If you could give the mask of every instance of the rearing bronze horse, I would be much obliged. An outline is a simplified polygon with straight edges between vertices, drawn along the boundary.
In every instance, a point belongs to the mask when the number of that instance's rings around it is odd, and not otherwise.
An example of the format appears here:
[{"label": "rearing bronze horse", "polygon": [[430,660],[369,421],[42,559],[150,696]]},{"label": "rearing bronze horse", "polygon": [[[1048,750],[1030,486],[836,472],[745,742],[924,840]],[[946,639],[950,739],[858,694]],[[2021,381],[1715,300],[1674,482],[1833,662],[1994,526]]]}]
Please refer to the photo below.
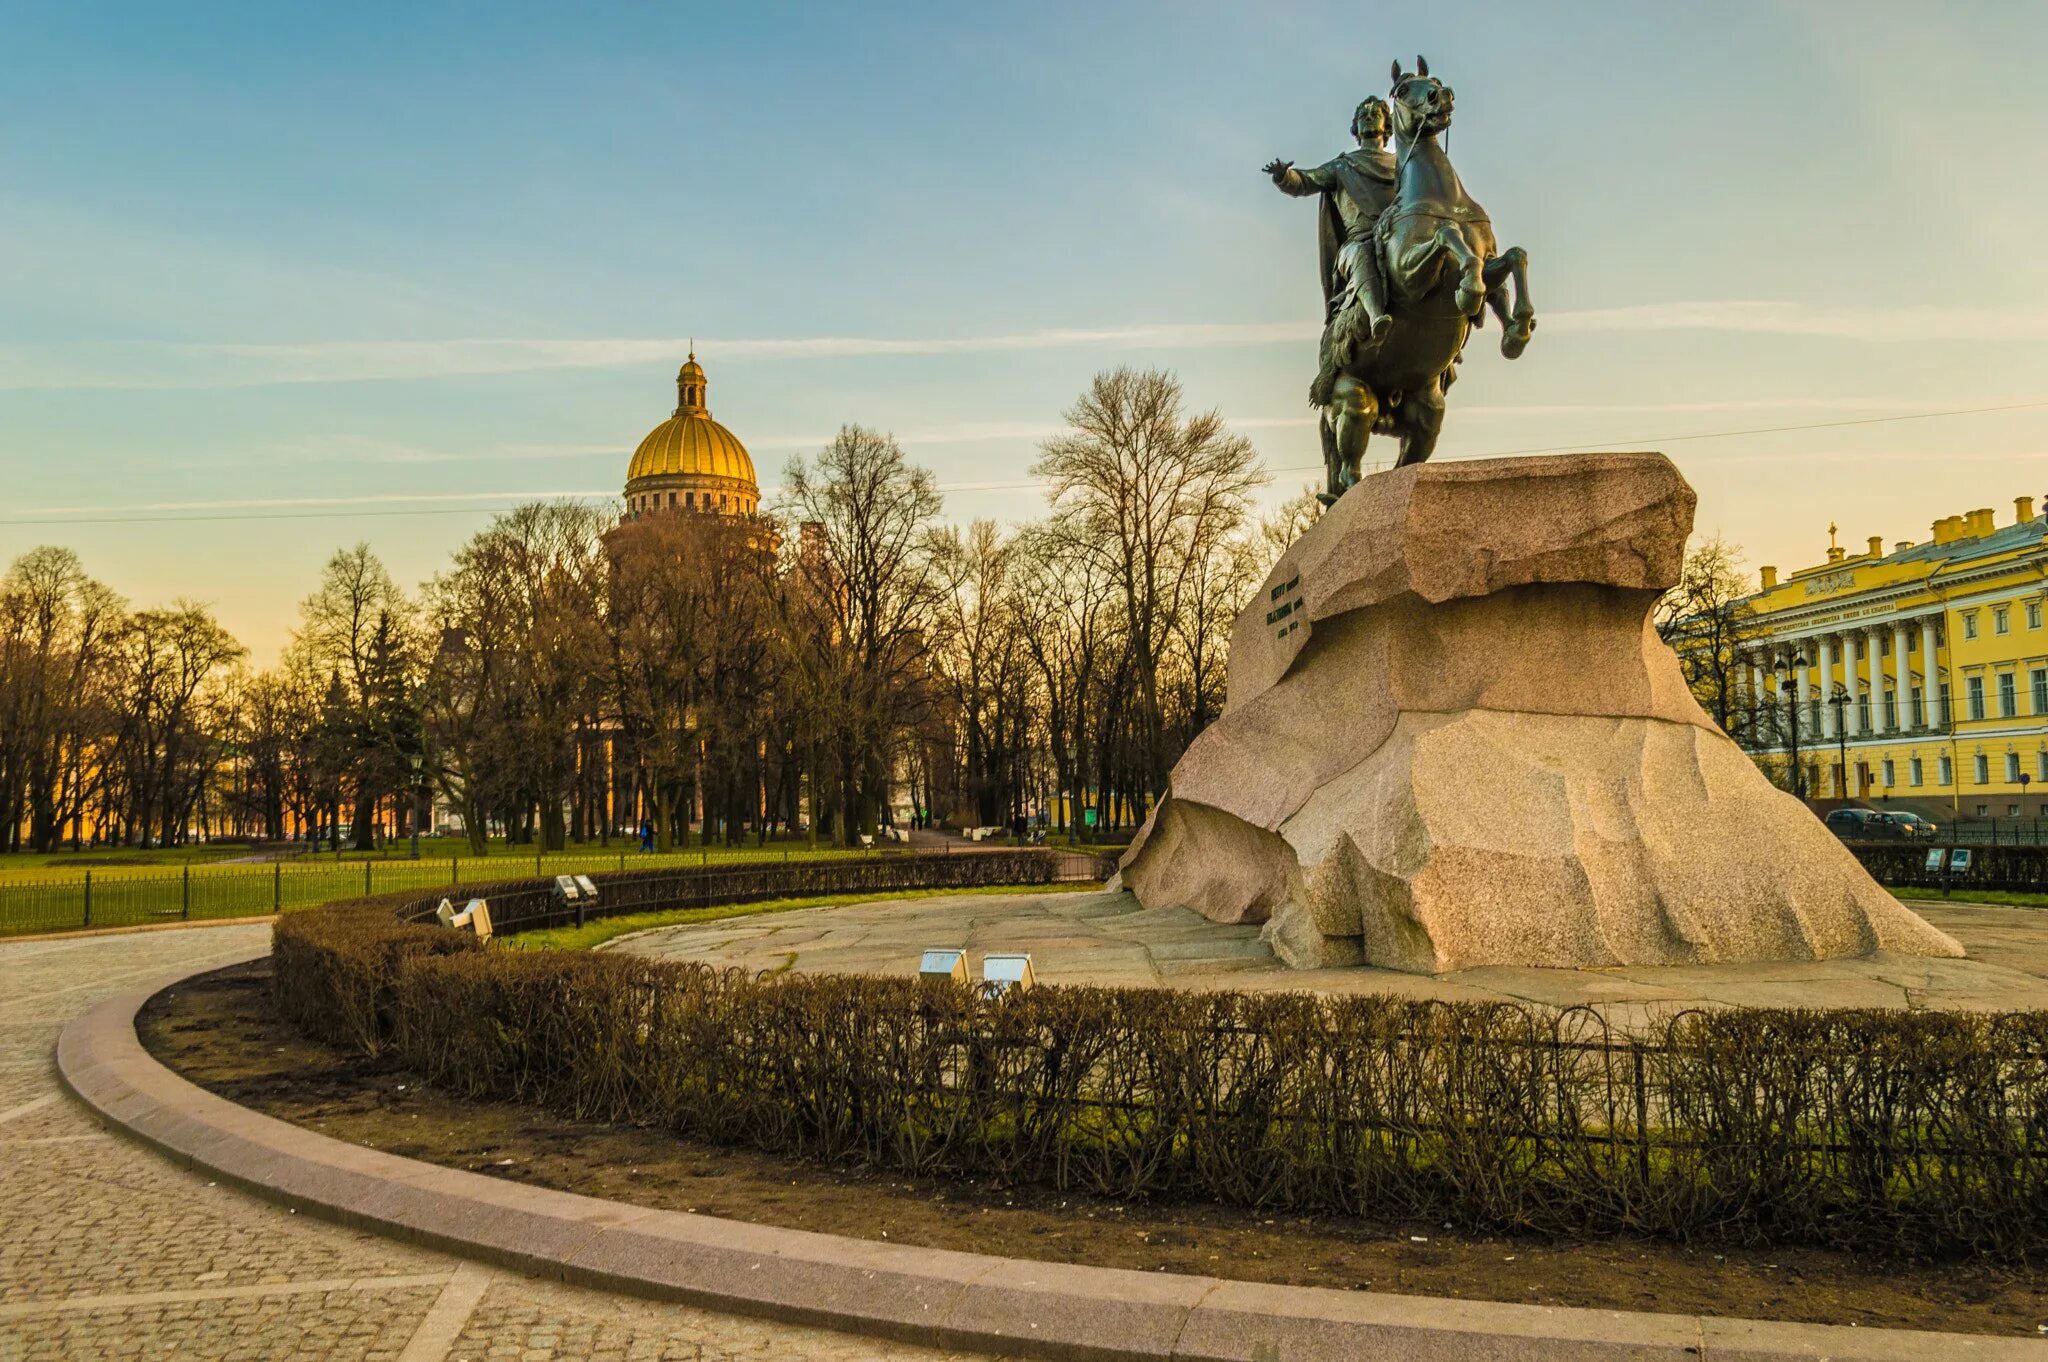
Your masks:
[{"label": "rearing bronze horse", "polygon": [[1416,72],[1405,74],[1395,61],[1390,103],[1397,154],[1394,198],[1377,221],[1376,236],[1391,323],[1376,340],[1366,308],[1353,306],[1332,320],[1330,341],[1336,376],[1320,421],[1329,483],[1321,499],[1329,504],[1359,480],[1364,452],[1372,433],[1392,434],[1401,441],[1397,466],[1428,460],[1444,421],[1444,397],[1470,331],[1491,307],[1503,329],[1501,353],[1509,359],[1520,357],[1536,325],[1526,277],[1526,255],[1518,246],[1499,251],[1489,217],[1466,191],[1438,139],[1450,126],[1454,96],[1418,56]]}]

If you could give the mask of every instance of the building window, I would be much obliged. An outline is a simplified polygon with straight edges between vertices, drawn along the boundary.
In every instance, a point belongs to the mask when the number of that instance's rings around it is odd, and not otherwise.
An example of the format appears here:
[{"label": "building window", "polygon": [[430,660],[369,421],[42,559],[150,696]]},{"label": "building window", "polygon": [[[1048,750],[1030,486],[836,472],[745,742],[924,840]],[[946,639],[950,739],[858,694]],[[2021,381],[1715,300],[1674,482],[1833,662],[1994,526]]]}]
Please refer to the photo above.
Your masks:
[{"label": "building window", "polygon": [[1986,718],[1984,682],[1981,676],[1966,677],[1966,691],[1968,699],[1969,719],[1980,720]]},{"label": "building window", "polygon": [[687,509],[695,509],[695,495],[693,491],[689,491],[684,493],[684,504]]},{"label": "building window", "polygon": [[2038,782],[2048,785],[2048,749],[2044,749],[2037,754]]},{"label": "building window", "polygon": [[1997,680],[1999,711],[2001,717],[2014,717],[2017,712],[2016,689],[2016,673],[2009,671],[1998,673]]},{"label": "building window", "polygon": [[1963,636],[1966,640],[1978,637],[1978,629],[1976,615],[1974,611],[1963,612],[1961,617],[1963,628]]},{"label": "building window", "polygon": [[2007,752],[2005,766],[2005,780],[2009,783],[2018,783],[2021,773],[2021,764],[2019,754],[2015,752]]},{"label": "building window", "polygon": [[1938,722],[1944,726],[1949,726],[1953,723],[1951,698],[1949,686],[1945,682],[1940,685],[1938,697],[1939,709]]},{"label": "building window", "polygon": [[1856,716],[1858,731],[1866,733],[1870,731],[1871,717],[1871,708],[1869,695],[1865,694],[1858,696],[1856,704]]},{"label": "building window", "polygon": [[1975,815],[1979,817],[1985,817],[1989,815],[1989,805],[1980,803],[1974,806]]},{"label": "building window", "polygon": [[1896,772],[1894,760],[1888,757],[1883,760],[1882,766],[1883,778],[1883,784],[1888,788],[1896,784]]},{"label": "building window", "polygon": [[2010,630],[2010,611],[2008,607],[1998,607],[1993,610],[1994,633],[2000,635],[2008,634]]},{"label": "building window", "polygon": [[1988,756],[1980,753],[1974,756],[1973,763],[1975,784],[1983,785],[1990,783]]},{"label": "building window", "polygon": [[1896,691],[1888,689],[1884,692],[1883,701],[1884,725],[1889,729],[1896,730],[1900,727]]},{"label": "building window", "polygon": [[1911,686],[1910,692],[1909,723],[1918,724],[1921,720],[1923,712],[1923,699],[1921,687]]},{"label": "building window", "polygon": [[2032,629],[2038,629],[2042,627],[2043,619],[2043,603],[2037,600],[2027,602],[2026,607],[2027,628]]},{"label": "building window", "polygon": [[2048,714],[2048,669],[2036,668],[2030,674],[2032,697],[2034,714],[2040,715]]},{"label": "building window", "polygon": [[2006,806],[2007,816],[2018,817],[2021,812],[2021,806],[2017,803],[2010,803]]},{"label": "building window", "polygon": [[1953,779],[1952,762],[1950,757],[1944,753],[1939,759],[1939,776],[1938,785],[1947,786],[1951,784]]},{"label": "building window", "polygon": [[1924,764],[1922,758],[1915,756],[1909,760],[1909,779],[1912,786],[1918,787],[1924,785]]}]

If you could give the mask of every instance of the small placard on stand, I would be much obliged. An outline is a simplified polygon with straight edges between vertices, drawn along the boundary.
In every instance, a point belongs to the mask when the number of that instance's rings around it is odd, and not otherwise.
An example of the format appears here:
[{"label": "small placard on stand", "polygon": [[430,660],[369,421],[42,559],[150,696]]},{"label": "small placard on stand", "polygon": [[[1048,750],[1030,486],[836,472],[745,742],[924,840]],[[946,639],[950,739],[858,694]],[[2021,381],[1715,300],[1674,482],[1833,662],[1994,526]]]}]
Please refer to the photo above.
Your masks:
[{"label": "small placard on stand", "polygon": [[982,981],[984,988],[997,994],[1006,993],[1012,989],[1023,991],[1032,988],[1035,983],[1030,954],[988,954],[984,956],[982,966]]},{"label": "small placard on stand", "polygon": [[964,985],[969,981],[966,951],[957,949],[933,948],[924,951],[921,958],[919,973],[922,978],[945,978],[955,983]]}]

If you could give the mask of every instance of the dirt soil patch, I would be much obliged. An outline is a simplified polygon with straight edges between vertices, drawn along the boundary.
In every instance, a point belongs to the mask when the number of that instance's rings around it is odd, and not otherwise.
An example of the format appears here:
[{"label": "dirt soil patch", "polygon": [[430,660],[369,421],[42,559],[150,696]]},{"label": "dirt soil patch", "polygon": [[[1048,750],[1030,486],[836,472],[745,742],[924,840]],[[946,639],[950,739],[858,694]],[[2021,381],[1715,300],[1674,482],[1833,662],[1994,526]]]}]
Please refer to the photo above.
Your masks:
[{"label": "dirt soil patch", "polygon": [[1048,1260],[1278,1283],[1553,1305],[2033,1336],[2048,1328],[2048,1270],[1968,1263],[1904,1263],[1831,1252],[1619,1240],[1580,1242],[1459,1234],[1440,1226],[1260,1212],[1227,1206],[1131,1204],[952,1180],[919,1180],[689,1142],[661,1130],[576,1121],[525,1105],[466,1101],[423,1087],[408,1071],[309,1042],[273,1015],[267,960],[202,976],[150,1000],[138,1020],[142,1042],[159,1060],[204,1088],[264,1113],[352,1143],[490,1176],[655,1207],[892,1242]]}]

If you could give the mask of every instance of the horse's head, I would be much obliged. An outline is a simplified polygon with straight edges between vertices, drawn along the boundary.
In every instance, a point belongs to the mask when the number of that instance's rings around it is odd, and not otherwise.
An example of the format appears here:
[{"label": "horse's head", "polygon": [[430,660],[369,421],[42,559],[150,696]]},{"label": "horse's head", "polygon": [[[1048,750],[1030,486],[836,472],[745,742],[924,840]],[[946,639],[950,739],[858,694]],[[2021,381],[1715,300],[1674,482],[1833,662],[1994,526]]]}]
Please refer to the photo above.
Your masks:
[{"label": "horse's head", "polygon": [[1416,72],[1404,73],[1398,60],[1392,64],[1391,105],[1395,134],[1407,143],[1444,132],[1450,126],[1455,92],[1430,75],[1425,58],[1418,56]]}]

